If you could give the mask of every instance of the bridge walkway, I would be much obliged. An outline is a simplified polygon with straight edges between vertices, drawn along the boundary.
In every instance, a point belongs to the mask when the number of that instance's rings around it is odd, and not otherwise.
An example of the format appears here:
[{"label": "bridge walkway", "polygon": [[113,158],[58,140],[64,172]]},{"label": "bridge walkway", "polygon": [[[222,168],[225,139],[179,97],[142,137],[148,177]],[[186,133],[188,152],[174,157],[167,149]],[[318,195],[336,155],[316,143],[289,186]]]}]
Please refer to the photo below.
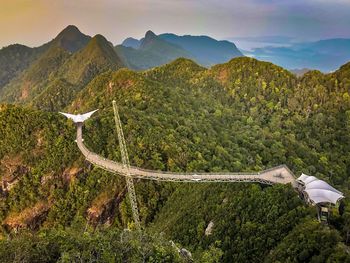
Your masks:
[{"label": "bridge walkway", "polygon": [[80,150],[87,160],[93,164],[105,170],[125,176],[130,176],[135,178],[161,181],[184,182],[254,182],[271,185],[274,184],[286,184],[290,183],[294,186],[295,180],[294,175],[286,165],[282,165],[266,170],[260,172],[246,173],[232,173],[228,172],[216,173],[181,173],[147,170],[132,166],[128,169],[124,167],[121,163],[110,160],[90,151],[83,143],[82,130],[83,123],[77,123],[77,144]]}]

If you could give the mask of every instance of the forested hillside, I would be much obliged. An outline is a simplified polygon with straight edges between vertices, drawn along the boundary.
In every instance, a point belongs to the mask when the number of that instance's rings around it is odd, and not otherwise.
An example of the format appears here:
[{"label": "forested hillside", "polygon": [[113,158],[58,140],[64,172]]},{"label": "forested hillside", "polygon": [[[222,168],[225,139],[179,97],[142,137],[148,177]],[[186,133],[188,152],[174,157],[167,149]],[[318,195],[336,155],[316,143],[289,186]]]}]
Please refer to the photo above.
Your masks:
[{"label": "forested hillside", "polygon": [[[21,74],[28,68],[32,66],[32,64],[37,64],[36,61],[50,48],[59,47],[69,52],[75,52],[82,48],[82,47],[86,45],[90,38],[90,37],[81,33],[77,27],[70,25],[60,32],[57,37],[49,42],[38,47],[32,48],[22,45],[16,44],[5,47],[0,50],[0,90],[4,87],[10,82],[18,77],[21,78]],[[35,70],[35,74],[38,74],[38,69],[36,66]]]},{"label": "forested hillside", "polygon": [[[51,111],[60,109],[68,104],[73,99],[74,95],[88,83],[93,78],[99,74],[109,70],[115,70],[124,66],[121,60],[114,50],[112,45],[101,35],[97,35],[92,38],[83,34],[74,26],[68,26],[54,39],[41,47],[32,49],[23,47],[19,50],[25,49],[31,56],[19,53],[17,61],[24,61],[24,65],[12,74],[6,69],[4,71],[5,77],[0,79],[6,85],[0,88],[0,101],[12,103],[26,103],[42,109]],[[6,49],[0,51],[0,59],[6,59]],[[7,53],[14,55],[13,47],[9,47],[12,51]],[[15,61],[11,63],[11,67],[16,67]]]},{"label": "forested hillside", "polygon": [[14,78],[18,76],[22,72],[41,54],[44,48],[33,49],[23,45],[15,44],[7,47],[2,48],[0,51],[0,90]]},{"label": "forested hillside", "polygon": [[[0,206],[3,238],[0,247],[0,258],[4,261],[16,260],[13,255],[19,255],[29,261],[77,261],[98,256],[100,260],[132,261],[131,256],[151,262],[171,262],[183,260],[168,240],[173,240],[178,248],[184,247],[192,252],[193,259],[197,262],[348,262],[350,258],[344,242],[350,223],[349,197],[350,137],[350,65],[346,64],[334,73],[326,75],[316,71],[307,72],[301,79],[275,65],[249,58],[237,58],[208,70],[187,59],[178,59],[166,65],[143,72],[136,72],[126,69],[110,70],[98,75],[72,94],[68,88],[65,92],[71,102],[52,99],[47,109],[29,99],[27,106],[2,105],[0,111],[0,171],[2,183]],[[257,171],[284,163],[298,176],[302,172],[322,178],[345,193],[345,211],[333,210],[329,227],[316,222],[316,209],[305,205],[291,186],[247,184],[212,183],[194,184],[164,183],[137,181],[136,186],[142,226],[146,233],[141,241],[122,229],[133,228],[132,218],[123,178],[103,171],[85,162],[74,142],[75,128],[72,122],[57,114],[56,110],[80,113],[98,108],[98,113],[86,123],[84,130],[85,143],[92,150],[110,159],[119,161],[120,157],[111,104],[114,98],[119,106],[131,164],[142,168],[173,171]],[[46,95],[55,99],[55,91]],[[37,252],[36,246],[46,248]],[[86,233],[77,237],[78,231]],[[62,81],[62,88],[68,86]],[[6,241],[7,235],[13,241]],[[50,250],[50,244],[57,244]]]}]

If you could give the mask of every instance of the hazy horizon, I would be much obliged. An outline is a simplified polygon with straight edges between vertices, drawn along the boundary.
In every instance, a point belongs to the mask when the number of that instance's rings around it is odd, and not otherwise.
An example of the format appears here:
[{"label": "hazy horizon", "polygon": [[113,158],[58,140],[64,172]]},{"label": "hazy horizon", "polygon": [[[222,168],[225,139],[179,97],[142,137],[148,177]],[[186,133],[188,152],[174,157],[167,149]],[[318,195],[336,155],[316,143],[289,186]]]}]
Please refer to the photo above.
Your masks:
[{"label": "hazy horizon", "polygon": [[310,0],[306,2],[301,0],[287,0],[282,2],[275,0],[250,0],[242,2],[225,0],[218,2],[211,0],[196,1],[178,0],[174,1],[162,0],[150,0],[146,2],[141,0],[118,1],[106,0],[95,2],[84,0],[69,1],[27,0],[2,0],[0,14],[0,30],[1,34],[0,47],[6,46],[17,43],[32,46],[38,46],[51,40],[68,25],[75,25],[84,33],[92,36],[97,34],[101,34],[114,44],[120,44],[126,37],[142,38],[146,30],[151,30],[157,34],[166,33],[174,33],[180,35],[207,35],[217,39],[230,39],[246,37],[277,36],[285,36],[303,40],[337,38],[350,38],[348,27],[350,23],[350,1],[342,0],[337,0],[330,2],[323,0]]}]

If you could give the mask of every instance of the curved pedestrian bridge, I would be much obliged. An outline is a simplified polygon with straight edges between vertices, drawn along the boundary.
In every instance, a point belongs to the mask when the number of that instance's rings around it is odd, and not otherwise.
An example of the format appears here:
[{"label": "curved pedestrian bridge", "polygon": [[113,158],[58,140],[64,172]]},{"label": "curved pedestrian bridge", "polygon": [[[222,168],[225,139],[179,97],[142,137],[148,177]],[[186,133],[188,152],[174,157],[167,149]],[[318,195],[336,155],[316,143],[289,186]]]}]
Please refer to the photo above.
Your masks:
[{"label": "curved pedestrian bridge", "polygon": [[235,173],[226,172],[218,173],[179,173],[159,171],[151,170],[147,170],[132,166],[129,168],[124,167],[122,163],[109,160],[97,154],[92,152],[84,145],[82,137],[82,129],[83,123],[79,122],[77,125],[77,137],[76,141],[79,148],[82,153],[89,162],[105,170],[125,176],[135,178],[153,180],[162,181],[185,182],[253,182],[272,185],[273,184],[286,184],[290,183],[294,186],[295,180],[294,175],[286,165],[277,166],[270,169],[259,172]]}]

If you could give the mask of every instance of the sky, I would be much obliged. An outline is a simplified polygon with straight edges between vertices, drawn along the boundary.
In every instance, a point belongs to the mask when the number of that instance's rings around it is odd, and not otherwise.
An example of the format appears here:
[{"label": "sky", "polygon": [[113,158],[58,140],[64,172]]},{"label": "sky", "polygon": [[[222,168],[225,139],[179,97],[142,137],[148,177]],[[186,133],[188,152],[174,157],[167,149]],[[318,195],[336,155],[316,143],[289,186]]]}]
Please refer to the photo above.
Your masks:
[{"label": "sky", "polygon": [[74,24],[84,33],[90,35],[101,34],[114,44],[118,44],[128,37],[141,38],[147,30],[151,30],[157,34],[168,32],[177,34],[208,35],[218,39],[228,39],[237,37],[258,36],[273,36],[277,35],[288,36],[303,40],[310,40],[341,37],[350,38],[350,0],[129,0],[125,1],[117,0],[0,0],[0,47],[16,43],[24,44],[30,46],[38,46],[53,39],[56,35],[68,25]]}]

